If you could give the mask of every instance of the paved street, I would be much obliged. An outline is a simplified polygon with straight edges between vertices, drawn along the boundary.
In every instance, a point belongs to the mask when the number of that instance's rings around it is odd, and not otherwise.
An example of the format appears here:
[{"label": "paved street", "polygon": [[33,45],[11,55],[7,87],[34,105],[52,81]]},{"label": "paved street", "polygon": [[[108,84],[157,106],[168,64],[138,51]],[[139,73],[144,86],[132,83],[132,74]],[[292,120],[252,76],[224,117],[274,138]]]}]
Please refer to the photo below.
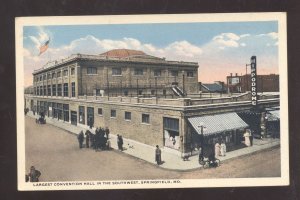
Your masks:
[{"label": "paved street", "polygon": [[27,172],[32,164],[43,173],[40,178],[40,181],[70,181],[103,180],[142,179],[193,178],[223,178],[246,177],[273,177],[280,176],[280,147],[273,148],[242,157],[225,161],[218,169],[201,169],[184,172],[163,169],[144,161],[114,150],[108,151],[96,152],[90,149],[79,149],[76,136],[51,125],[39,125],[35,124],[34,119],[26,116],[26,168]]}]

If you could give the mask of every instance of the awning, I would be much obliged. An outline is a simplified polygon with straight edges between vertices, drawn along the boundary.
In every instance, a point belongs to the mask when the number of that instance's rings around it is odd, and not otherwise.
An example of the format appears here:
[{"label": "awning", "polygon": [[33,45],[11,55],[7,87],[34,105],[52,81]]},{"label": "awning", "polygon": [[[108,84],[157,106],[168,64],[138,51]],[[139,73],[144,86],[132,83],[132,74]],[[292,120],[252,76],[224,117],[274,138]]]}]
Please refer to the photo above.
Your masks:
[{"label": "awning", "polygon": [[272,110],[274,111],[269,111],[270,114],[267,114],[267,120],[270,121],[276,121],[280,120],[280,110]]},{"label": "awning", "polygon": [[201,126],[203,126],[203,136],[219,133],[226,131],[241,129],[248,127],[249,125],[244,122],[235,112],[230,112],[232,113],[226,113],[222,114],[212,115],[198,117],[194,117],[188,118],[188,120],[193,127],[197,132],[199,134],[201,134]]}]

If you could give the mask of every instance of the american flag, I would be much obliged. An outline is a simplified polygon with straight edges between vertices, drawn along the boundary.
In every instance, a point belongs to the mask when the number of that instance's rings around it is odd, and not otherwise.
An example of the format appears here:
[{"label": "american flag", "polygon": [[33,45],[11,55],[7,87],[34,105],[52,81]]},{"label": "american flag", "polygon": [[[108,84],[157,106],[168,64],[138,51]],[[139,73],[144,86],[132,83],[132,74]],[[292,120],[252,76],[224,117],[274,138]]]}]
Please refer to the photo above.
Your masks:
[{"label": "american flag", "polygon": [[41,46],[40,49],[39,55],[40,55],[45,52],[48,48],[50,40],[50,39],[44,43],[45,44]]}]

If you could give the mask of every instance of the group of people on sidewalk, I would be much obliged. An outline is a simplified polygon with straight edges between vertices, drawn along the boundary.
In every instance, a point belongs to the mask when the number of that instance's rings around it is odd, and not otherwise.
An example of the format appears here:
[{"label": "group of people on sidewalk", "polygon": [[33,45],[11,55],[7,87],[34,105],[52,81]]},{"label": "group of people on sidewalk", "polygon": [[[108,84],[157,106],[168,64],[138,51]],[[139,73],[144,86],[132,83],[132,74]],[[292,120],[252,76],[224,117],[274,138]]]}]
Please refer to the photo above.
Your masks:
[{"label": "group of people on sidewalk", "polygon": [[110,132],[108,128],[106,127],[105,129],[100,127],[98,128],[96,128],[95,133],[94,135],[90,130],[86,130],[86,131],[84,134],[81,130],[77,137],[80,149],[83,148],[83,145],[85,139],[85,147],[88,148],[92,148],[96,151],[103,150],[107,150],[111,149],[111,144],[109,138],[109,134]]}]

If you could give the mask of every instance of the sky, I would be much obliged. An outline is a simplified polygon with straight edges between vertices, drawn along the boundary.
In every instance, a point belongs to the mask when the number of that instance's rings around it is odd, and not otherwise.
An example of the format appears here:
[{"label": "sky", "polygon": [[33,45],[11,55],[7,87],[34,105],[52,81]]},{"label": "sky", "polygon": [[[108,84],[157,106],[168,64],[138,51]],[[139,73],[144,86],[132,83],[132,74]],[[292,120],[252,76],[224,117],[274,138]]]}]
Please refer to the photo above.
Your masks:
[{"label": "sky", "polygon": [[[97,55],[113,49],[124,48],[128,49],[141,50],[150,55],[160,57],[164,57],[168,60],[195,62],[199,64],[198,74],[199,82],[208,83],[212,83],[215,81],[226,81],[226,77],[231,73],[246,74],[246,64],[250,64],[250,57],[254,55],[257,56],[257,74],[263,74],[278,73],[278,23],[275,21],[263,21],[259,22],[208,22],[186,23],[164,23],[142,24],[71,25],[55,26],[27,26],[23,27],[23,43],[24,69],[25,86],[32,85],[32,71],[40,68],[48,62],[65,58],[76,53]],[[39,48],[50,38],[49,49],[44,53],[39,56]]]}]

